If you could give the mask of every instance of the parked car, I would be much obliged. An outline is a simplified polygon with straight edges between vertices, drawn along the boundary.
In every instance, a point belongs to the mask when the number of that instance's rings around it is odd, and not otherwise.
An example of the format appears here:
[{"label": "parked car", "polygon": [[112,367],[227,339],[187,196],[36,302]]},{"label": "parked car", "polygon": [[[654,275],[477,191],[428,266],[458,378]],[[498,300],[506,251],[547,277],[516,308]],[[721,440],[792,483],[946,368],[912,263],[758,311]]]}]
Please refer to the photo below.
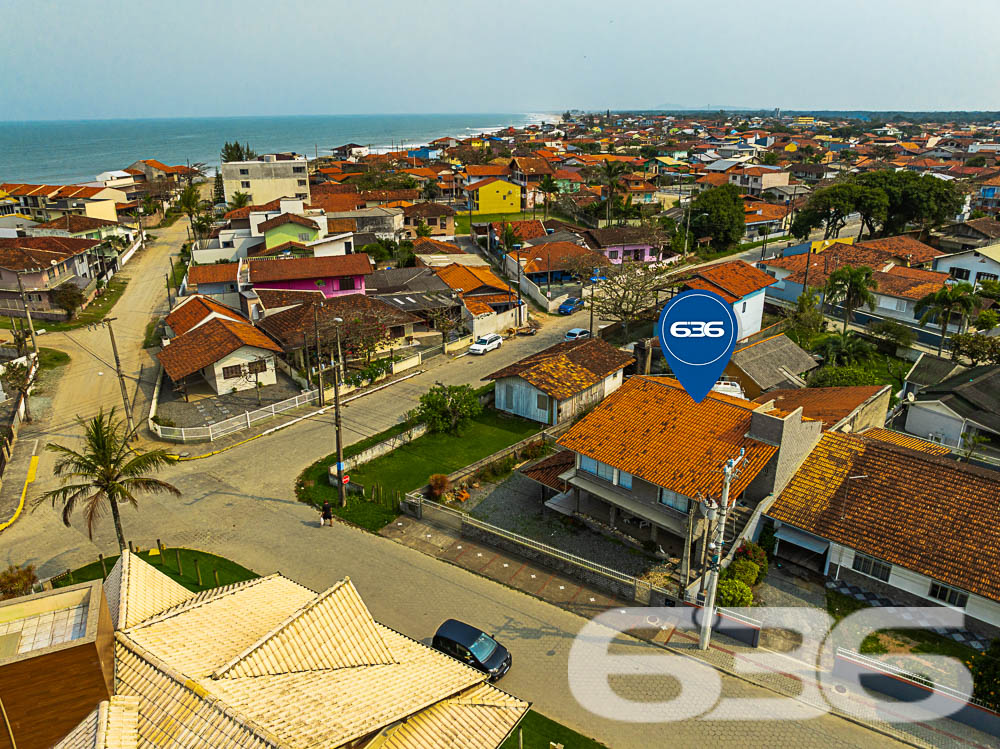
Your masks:
[{"label": "parked car", "polygon": [[432,644],[435,649],[460,660],[488,675],[489,681],[496,681],[506,674],[512,663],[512,657],[509,651],[491,636],[477,628],[454,619],[449,619],[440,626],[434,636]]},{"label": "parked car", "polygon": [[559,306],[558,311],[559,315],[568,315],[573,313],[578,310],[583,308],[584,304],[583,300],[579,298],[570,297]]},{"label": "parked car", "polygon": [[580,328],[573,328],[566,332],[564,339],[566,341],[573,341],[588,338],[590,337],[590,332],[588,329]]},{"label": "parked car", "polygon": [[497,334],[488,334],[477,339],[468,349],[468,353],[477,355],[481,355],[498,348],[502,345],[503,340],[501,336]]}]

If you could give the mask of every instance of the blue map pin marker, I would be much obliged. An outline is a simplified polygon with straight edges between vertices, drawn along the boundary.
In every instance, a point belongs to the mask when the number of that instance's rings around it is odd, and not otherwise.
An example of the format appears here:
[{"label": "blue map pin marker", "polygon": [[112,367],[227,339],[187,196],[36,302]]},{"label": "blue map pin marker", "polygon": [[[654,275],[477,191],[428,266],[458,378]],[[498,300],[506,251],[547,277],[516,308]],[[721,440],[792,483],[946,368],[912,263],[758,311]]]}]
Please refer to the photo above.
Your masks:
[{"label": "blue map pin marker", "polygon": [[658,333],[662,351],[674,374],[696,404],[702,401],[715,384],[731,358],[738,336],[738,322],[732,307],[720,296],[712,292],[699,290],[689,290],[676,295],[662,310],[658,324]]}]

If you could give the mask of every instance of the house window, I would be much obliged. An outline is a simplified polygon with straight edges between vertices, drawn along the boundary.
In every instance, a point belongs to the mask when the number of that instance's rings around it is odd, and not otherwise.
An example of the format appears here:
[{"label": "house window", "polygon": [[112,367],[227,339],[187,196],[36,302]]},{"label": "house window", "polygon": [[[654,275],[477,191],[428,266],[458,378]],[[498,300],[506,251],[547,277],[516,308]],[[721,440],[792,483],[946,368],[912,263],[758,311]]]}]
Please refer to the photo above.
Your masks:
[{"label": "house window", "polygon": [[619,254],[620,253],[616,250],[612,250],[608,252],[608,258],[613,260],[618,258]]},{"label": "house window", "polygon": [[549,396],[542,394],[537,394],[537,410],[546,412],[547,414],[549,407]]},{"label": "house window", "polygon": [[742,302],[741,312],[746,312],[747,304],[746,300]]},{"label": "house window", "polygon": [[223,379],[233,379],[241,377],[242,370],[240,365],[234,365],[230,366],[223,367]]},{"label": "house window", "polygon": [[990,280],[994,281],[998,280],[998,275],[993,273],[981,272],[977,274],[976,280],[980,283],[984,281]]},{"label": "house window", "polygon": [[427,222],[429,226],[437,226],[437,219],[432,217],[428,218],[428,222]]},{"label": "house window", "polygon": [[622,471],[618,471],[618,478],[616,483],[623,488],[631,490],[632,486],[632,474]]},{"label": "house window", "polygon": [[297,182],[298,186],[306,186],[307,182],[305,179],[298,179]]},{"label": "house window", "polygon": [[689,512],[689,508],[690,502],[688,498],[667,489],[659,488],[658,493],[658,501],[659,503],[686,514]]},{"label": "house window", "polygon": [[509,411],[514,409],[514,392],[513,385],[509,383],[505,383],[504,388],[506,407]]},{"label": "house window", "polygon": [[957,280],[968,280],[970,277],[970,272],[968,269],[957,267],[952,267],[948,270],[951,277]]},{"label": "house window", "polygon": [[895,299],[895,310],[901,312],[905,312],[907,309],[907,301],[904,299]]},{"label": "house window", "polygon": [[356,287],[356,279],[353,277],[345,277],[340,279],[339,280],[339,290],[354,290]]},{"label": "house window", "polygon": [[241,168],[238,173],[242,176],[248,176],[249,174],[249,170],[247,169],[243,169]]},{"label": "house window", "polygon": [[249,180],[245,180],[240,183],[242,188],[250,188],[250,182]]},{"label": "house window", "polygon": [[297,238],[301,241],[308,241],[309,239],[309,234],[307,233],[299,233]]},{"label": "house window", "polygon": [[889,580],[892,566],[862,553],[855,553],[852,568],[856,571],[867,576],[875,578],[885,582]]},{"label": "house window", "polygon": [[247,369],[249,373],[254,374],[262,373],[267,371],[267,361],[263,359],[248,362]]},{"label": "house window", "polygon": [[295,166],[297,167],[293,167],[292,171],[296,174],[300,174],[305,173],[305,167],[299,166]]},{"label": "house window", "polygon": [[968,594],[954,588],[938,583],[932,583],[930,587],[929,596],[946,604],[958,608],[965,608],[968,601]]},{"label": "house window", "polygon": [[614,478],[614,469],[609,465],[585,456],[581,456],[581,460],[580,469],[595,476],[611,483]]},{"label": "house window", "polygon": [[350,241],[345,241],[344,245],[345,251],[345,253],[350,253],[352,250],[352,242]]}]

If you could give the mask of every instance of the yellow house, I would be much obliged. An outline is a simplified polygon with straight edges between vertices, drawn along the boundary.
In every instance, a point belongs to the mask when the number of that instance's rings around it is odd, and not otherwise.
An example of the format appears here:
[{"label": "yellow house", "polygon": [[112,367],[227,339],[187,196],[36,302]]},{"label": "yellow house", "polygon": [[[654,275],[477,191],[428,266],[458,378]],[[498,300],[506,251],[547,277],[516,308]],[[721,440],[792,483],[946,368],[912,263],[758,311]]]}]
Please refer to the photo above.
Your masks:
[{"label": "yellow house", "polygon": [[517,213],[521,211],[521,189],[518,185],[496,177],[491,177],[479,181],[466,187],[468,198],[471,203],[473,214],[484,214]]}]

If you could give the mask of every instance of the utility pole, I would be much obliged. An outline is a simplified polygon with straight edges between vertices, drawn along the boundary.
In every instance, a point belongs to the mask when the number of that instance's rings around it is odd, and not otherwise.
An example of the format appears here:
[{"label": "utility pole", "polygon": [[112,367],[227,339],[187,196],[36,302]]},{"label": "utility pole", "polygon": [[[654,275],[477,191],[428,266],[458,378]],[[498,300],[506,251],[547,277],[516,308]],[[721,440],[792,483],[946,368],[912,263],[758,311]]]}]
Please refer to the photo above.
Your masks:
[{"label": "utility pole", "polygon": [[108,329],[113,352],[116,371],[120,385],[124,408],[130,437],[134,433],[135,429],[130,401],[128,397],[127,389],[114,334],[111,323],[118,318],[108,318],[93,325],[96,327],[103,326]]},{"label": "utility pole", "polygon": [[26,315],[31,337],[33,350],[36,356],[38,355],[38,349],[36,335],[29,309],[26,299],[21,278],[22,272],[16,272],[19,292],[24,310]]},{"label": "utility pole", "polygon": [[721,497],[717,508],[709,508],[708,521],[711,523],[713,514],[717,516],[712,541],[708,547],[711,555],[708,573],[709,577],[702,617],[699,644],[700,650],[707,650],[710,642],[712,626],[715,614],[714,608],[721,560],[724,549],[726,518],[729,506],[729,497],[731,481],[737,473],[737,465],[742,462],[744,451],[741,447],[740,456],[735,462],[732,458],[727,460],[723,468],[723,483]]},{"label": "utility pole", "polygon": [[165,274],[166,284],[166,288],[168,299],[168,310],[172,308],[171,290],[170,282],[170,278],[169,274]]},{"label": "utility pole", "polygon": [[334,392],[336,445],[337,457],[337,482],[341,508],[347,506],[346,487],[344,480],[342,425],[341,410],[339,394],[339,388],[341,357],[340,326],[344,321],[338,317],[333,319],[336,324],[336,337],[337,359],[334,366]]},{"label": "utility pole", "polygon": [[314,318],[315,342],[317,358],[319,398],[319,403],[320,407],[325,407],[325,396],[323,378],[323,370],[321,358],[321,352],[319,331],[318,324],[318,307],[322,305],[313,304]]},{"label": "utility pole", "polygon": [[518,327],[522,327],[522,310],[521,287],[521,244],[515,244],[514,247],[516,253],[517,271],[518,299],[518,312],[517,317],[518,323]]}]

